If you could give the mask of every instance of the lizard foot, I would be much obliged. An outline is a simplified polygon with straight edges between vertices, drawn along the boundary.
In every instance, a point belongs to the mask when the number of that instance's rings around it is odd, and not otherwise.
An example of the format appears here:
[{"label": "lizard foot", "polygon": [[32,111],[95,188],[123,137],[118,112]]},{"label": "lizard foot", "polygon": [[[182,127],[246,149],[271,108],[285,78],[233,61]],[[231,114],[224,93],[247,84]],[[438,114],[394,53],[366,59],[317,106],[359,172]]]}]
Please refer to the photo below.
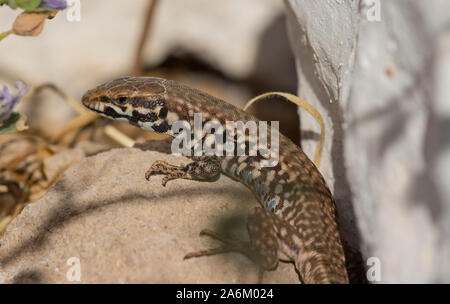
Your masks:
[{"label": "lizard foot", "polygon": [[211,182],[216,181],[220,176],[220,163],[217,157],[204,156],[197,159],[195,161],[184,166],[180,166],[172,165],[164,161],[155,161],[145,174],[145,177],[148,181],[152,175],[164,175],[162,182],[162,186],[166,186],[167,182],[171,180],[179,179],[196,180],[194,181]]},{"label": "lizard foot", "polygon": [[166,163],[168,162],[162,161],[155,161],[150,168],[146,171],[145,176],[146,179],[149,180],[151,176],[156,175],[164,175],[164,177],[162,181],[162,186],[164,186],[165,187],[168,181],[181,178],[184,178],[186,174],[186,171],[184,170],[184,166],[177,166]]}]

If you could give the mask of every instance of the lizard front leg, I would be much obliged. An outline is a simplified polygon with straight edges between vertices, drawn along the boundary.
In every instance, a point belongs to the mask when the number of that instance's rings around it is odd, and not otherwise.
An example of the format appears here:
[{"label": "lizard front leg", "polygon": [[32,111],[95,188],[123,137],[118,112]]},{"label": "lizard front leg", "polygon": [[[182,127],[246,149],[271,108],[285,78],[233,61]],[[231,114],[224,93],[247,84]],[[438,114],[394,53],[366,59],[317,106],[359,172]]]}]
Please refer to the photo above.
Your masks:
[{"label": "lizard front leg", "polygon": [[171,165],[164,161],[155,161],[145,174],[146,179],[149,180],[152,175],[164,175],[162,182],[162,186],[166,186],[168,181],[178,179],[185,179],[206,182],[213,182],[219,179],[221,173],[220,168],[220,162],[218,158],[214,156],[204,156],[200,157],[193,157],[193,162],[183,166]]}]

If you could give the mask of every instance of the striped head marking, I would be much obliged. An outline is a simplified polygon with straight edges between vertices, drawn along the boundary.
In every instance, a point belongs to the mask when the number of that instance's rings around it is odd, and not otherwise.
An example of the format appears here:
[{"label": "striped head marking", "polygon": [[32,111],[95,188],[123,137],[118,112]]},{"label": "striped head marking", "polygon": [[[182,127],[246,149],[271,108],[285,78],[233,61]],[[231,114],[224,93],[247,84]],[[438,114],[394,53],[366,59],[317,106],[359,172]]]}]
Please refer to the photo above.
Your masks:
[{"label": "striped head marking", "polygon": [[82,104],[89,109],[109,118],[122,121],[128,122],[143,129],[161,133],[170,133],[171,127],[167,119],[168,109],[166,102],[167,97],[166,90],[166,80],[160,78],[146,77],[122,77],[103,84],[86,92],[82,98]]}]

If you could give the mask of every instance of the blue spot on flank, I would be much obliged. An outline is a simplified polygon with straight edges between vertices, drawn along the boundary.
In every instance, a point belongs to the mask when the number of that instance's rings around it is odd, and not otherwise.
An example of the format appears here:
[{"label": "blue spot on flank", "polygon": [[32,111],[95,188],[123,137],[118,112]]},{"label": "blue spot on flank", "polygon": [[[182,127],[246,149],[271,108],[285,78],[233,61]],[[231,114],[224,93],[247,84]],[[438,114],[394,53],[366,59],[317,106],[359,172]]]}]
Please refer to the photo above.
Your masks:
[{"label": "blue spot on flank", "polygon": [[243,175],[243,179],[245,183],[247,183],[251,182],[252,178],[253,178],[251,173],[249,172],[244,172]]},{"label": "blue spot on flank", "polygon": [[276,205],[276,203],[277,205],[276,200],[272,200],[269,204],[267,208],[268,210],[272,211]]}]

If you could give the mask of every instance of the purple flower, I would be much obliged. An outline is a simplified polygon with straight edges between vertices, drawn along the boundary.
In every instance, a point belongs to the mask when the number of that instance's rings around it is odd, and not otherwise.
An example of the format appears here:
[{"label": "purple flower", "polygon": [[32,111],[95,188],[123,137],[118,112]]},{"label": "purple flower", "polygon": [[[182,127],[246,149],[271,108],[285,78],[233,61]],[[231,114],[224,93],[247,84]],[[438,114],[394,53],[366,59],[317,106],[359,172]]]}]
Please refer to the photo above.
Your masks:
[{"label": "purple flower", "polygon": [[42,0],[40,7],[45,9],[62,10],[66,9],[67,7],[66,1],[64,0]]},{"label": "purple flower", "polygon": [[8,87],[5,84],[2,91],[0,91],[0,121],[4,120],[9,117],[12,112],[14,108],[23,96],[26,95],[30,87],[26,85],[23,81],[17,80],[15,85],[18,90],[16,94],[12,95],[9,91]]}]

